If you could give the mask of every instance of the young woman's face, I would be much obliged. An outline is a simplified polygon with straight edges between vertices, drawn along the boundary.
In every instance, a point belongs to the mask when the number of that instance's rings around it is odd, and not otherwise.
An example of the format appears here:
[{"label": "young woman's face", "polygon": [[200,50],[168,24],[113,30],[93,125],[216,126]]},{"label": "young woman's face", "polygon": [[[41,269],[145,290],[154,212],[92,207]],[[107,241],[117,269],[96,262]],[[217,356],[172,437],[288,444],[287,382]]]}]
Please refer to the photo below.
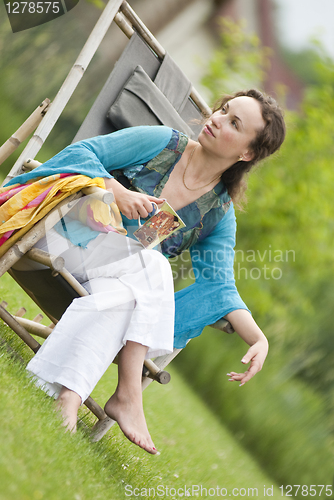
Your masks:
[{"label": "young woman's face", "polygon": [[246,96],[240,96],[230,100],[219,110],[211,115],[200,134],[198,139],[203,148],[209,153],[214,156],[231,162],[231,165],[238,161],[241,156],[244,161],[248,161],[252,159],[252,152],[249,148],[249,145],[256,136],[259,131],[264,128],[265,123],[262,117],[262,112],[260,103],[254,98]]}]

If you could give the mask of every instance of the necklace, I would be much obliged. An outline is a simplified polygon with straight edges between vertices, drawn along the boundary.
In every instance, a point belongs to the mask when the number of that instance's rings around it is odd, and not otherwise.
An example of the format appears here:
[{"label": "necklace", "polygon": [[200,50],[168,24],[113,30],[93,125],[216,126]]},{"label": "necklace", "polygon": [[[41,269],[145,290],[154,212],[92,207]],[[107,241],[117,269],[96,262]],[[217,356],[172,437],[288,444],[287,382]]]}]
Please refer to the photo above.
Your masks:
[{"label": "necklace", "polygon": [[193,149],[190,155],[186,166],[183,175],[183,183],[186,189],[193,191],[199,190],[209,185],[221,177],[221,174],[220,174],[208,183],[202,186],[196,188],[192,188],[188,187],[185,181],[185,175],[189,165],[190,165],[193,155],[197,147],[197,144]]}]

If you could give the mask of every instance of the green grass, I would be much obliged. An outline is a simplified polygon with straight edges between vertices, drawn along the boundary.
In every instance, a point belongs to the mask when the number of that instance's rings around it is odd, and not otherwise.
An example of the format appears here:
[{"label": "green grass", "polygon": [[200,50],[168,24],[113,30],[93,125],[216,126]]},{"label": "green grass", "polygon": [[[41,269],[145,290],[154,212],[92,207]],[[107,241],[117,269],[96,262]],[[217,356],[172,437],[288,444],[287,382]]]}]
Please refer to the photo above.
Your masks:
[{"label": "green grass", "polygon": [[[37,499],[86,500],[136,498],[153,498],[153,487],[156,492],[156,498],[180,498],[173,489],[197,486],[207,488],[209,498],[209,488],[226,488],[230,494],[233,488],[258,488],[258,497],[262,499],[264,484],[268,488],[273,482],[204,404],[171,366],[172,382],[165,387],[153,382],[144,394],[144,406],[149,427],[156,446],[162,454],[152,457],[129,442],[115,425],[99,443],[91,443],[84,424],[75,436],[64,432],[59,417],[53,410],[53,402],[30,382],[23,367],[9,354],[6,345],[2,345],[0,353],[0,376],[1,380],[0,415],[2,426],[0,449],[0,500],[30,500]],[[111,366],[94,391],[93,396],[101,405],[107,399],[116,383],[116,366]],[[21,304],[22,293],[12,289],[13,296],[7,295],[8,280],[1,278],[2,295],[16,307]],[[1,325],[0,333],[17,352],[19,340],[7,327]],[[20,354],[26,361],[30,356],[28,348],[20,348]],[[81,412],[82,421],[87,424],[90,418],[84,408]],[[280,497],[280,492],[275,485],[273,498]],[[129,496],[132,490],[137,496]]]},{"label": "green grass", "polygon": [[[0,361],[1,393],[0,413],[2,424],[2,435],[0,453],[0,499],[75,499],[126,498],[124,486],[135,488],[182,488],[193,485],[201,485],[206,488],[258,488],[261,497],[264,483],[269,486],[273,483],[261,470],[251,456],[243,450],[177,374],[172,370],[173,381],[165,388],[153,383],[145,393],[145,404],[147,420],[156,444],[162,454],[154,458],[128,442],[116,425],[99,443],[91,444],[84,429],[73,436],[64,432],[58,416],[53,410],[52,402],[28,381],[25,371],[3,351]],[[115,380],[115,367],[111,367],[96,389],[94,394],[99,401],[106,399]]]}]

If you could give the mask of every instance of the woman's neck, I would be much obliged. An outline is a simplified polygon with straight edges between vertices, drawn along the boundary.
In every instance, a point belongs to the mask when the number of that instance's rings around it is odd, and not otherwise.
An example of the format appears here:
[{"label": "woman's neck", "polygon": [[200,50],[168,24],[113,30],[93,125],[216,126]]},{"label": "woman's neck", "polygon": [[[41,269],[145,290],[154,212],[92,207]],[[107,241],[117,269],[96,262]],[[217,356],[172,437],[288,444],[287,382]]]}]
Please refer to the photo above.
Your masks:
[{"label": "woman's neck", "polygon": [[200,143],[193,141],[189,141],[187,148],[189,148],[188,153],[188,158],[185,169],[185,176],[191,185],[199,184],[200,185],[213,182],[222,175],[222,173],[228,169],[231,165],[225,160],[211,154],[205,149],[204,149]]}]

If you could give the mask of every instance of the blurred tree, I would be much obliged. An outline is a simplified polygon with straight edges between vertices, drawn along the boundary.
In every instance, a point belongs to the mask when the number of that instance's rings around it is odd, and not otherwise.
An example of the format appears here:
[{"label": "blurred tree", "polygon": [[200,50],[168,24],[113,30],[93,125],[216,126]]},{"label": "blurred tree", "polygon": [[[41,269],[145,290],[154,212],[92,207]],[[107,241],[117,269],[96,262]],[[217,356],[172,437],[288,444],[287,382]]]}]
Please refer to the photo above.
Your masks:
[{"label": "blurred tree", "polygon": [[325,61],[328,57],[321,42],[315,37],[310,39],[311,47],[296,51],[285,47],[281,48],[281,54],[284,60],[300,79],[308,86],[315,85],[321,83],[321,78],[319,72],[319,61]]},{"label": "blurred tree", "polygon": [[223,93],[231,93],[234,89],[246,88],[252,85],[260,86],[268,69],[270,49],[260,45],[260,41],[256,34],[250,34],[245,32],[245,21],[240,21],[236,23],[226,18],[221,18],[219,23],[221,27],[219,48],[215,51],[209,62],[207,73],[203,78],[202,83],[210,90],[212,102],[216,101]]}]

